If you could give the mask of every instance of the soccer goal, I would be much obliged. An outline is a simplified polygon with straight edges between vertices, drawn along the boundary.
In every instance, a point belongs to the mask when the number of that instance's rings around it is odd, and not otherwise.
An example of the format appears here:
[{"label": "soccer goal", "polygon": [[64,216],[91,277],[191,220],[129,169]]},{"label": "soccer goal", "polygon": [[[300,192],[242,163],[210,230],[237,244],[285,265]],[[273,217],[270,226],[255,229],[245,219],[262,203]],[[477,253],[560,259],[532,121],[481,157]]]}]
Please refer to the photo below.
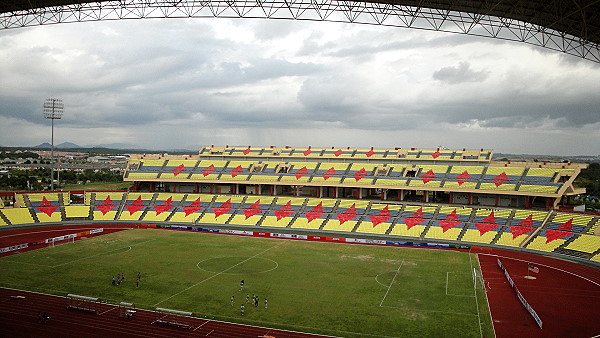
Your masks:
[{"label": "soccer goal", "polygon": [[190,329],[191,325],[187,317],[191,317],[193,313],[189,312],[157,307],[155,312],[158,318],[151,323],[153,324],[184,329]]},{"label": "soccer goal", "polygon": [[135,304],[127,302],[120,302],[119,307],[119,317],[124,318],[128,320],[131,320],[133,316],[137,311],[136,310]]},{"label": "soccer goal", "polygon": [[98,314],[98,307],[100,303],[98,298],[94,297],[83,296],[74,294],[68,294],[67,296],[68,302],[67,306],[67,310],[72,310],[89,313]]},{"label": "soccer goal", "polygon": [[486,289],[485,288],[483,277],[481,271],[476,269],[477,268],[473,268],[472,275],[474,289],[477,289],[478,286],[482,288],[482,289]]},{"label": "soccer goal", "polygon": [[72,235],[58,236],[60,237],[51,238],[46,240],[49,248],[54,248],[56,244],[54,243],[59,242],[64,242],[58,244],[73,243],[75,242],[76,235],[72,233]]}]

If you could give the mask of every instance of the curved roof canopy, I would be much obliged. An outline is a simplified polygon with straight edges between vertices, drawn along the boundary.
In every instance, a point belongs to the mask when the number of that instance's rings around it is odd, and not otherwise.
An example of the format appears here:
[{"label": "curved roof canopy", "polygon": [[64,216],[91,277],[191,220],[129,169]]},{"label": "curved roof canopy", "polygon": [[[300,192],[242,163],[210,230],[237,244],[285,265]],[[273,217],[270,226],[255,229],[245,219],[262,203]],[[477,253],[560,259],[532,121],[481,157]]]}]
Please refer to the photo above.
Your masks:
[{"label": "curved roof canopy", "polygon": [[[449,11],[469,13],[513,19],[534,24],[568,34],[593,43],[600,43],[600,1],[596,0],[499,0],[493,1],[449,0],[365,0],[366,3],[385,4],[401,6],[409,6],[417,8],[428,8]],[[0,3],[0,13],[30,10],[49,7],[82,4],[92,2],[84,0],[5,0]],[[96,3],[109,1],[107,0],[97,0]]]},{"label": "curved roof canopy", "polygon": [[[129,0],[5,0],[0,2],[0,29],[66,22],[108,20],[154,17],[248,17],[283,18],[281,13],[287,12],[287,18],[320,21],[340,21],[404,27],[469,34],[524,42],[564,52],[600,63],[600,0],[366,0],[355,1],[333,0]],[[333,17],[334,12],[342,15],[342,19]]]}]

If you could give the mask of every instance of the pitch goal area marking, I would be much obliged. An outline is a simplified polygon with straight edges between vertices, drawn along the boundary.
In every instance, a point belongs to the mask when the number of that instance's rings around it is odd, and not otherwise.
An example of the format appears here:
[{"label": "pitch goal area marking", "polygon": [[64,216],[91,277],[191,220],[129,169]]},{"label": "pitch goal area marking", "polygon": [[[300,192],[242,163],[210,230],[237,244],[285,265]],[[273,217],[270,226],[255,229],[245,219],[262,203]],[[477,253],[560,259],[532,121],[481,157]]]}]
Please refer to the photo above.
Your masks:
[{"label": "pitch goal area marking", "polygon": [[127,250],[120,253],[128,252],[132,250],[132,247],[147,243],[156,239],[148,239],[148,240],[134,244],[122,247],[108,251],[88,256],[83,257],[73,260],[58,264],[54,265],[37,264],[35,263],[22,262],[11,260],[3,260],[3,261],[34,266],[52,268],[56,268],[86,259],[93,258],[98,256],[107,255],[113,254],[120,250],[127,249]]},{"label": "pitch goal area marking", "polygon": [[457,272],[452,271],[448,271],[447,273],[446,271],[446,275],[445,292],[446,296],[450,296],[465,297],[475,297],[474,295],[470,295],[464,294],[465,295],[458,294],[454,294],[448,293],[449,279],[449,275],[457,273]]},{"label": "pitch goal area marking", "polygon": [[[479,301],[478,301],[476,285],[475,281],[473,281],[473,289],[475,300],[477,312],[478,321],[480,334],[480,337],[483,337],[483,331],[481,318],[479,306]],[[469,261],[471,272],[475,269],[472,262],[472,258],[471,253],[468,253],[469,257]],[[479,265],[480,271],[481,273],[481,267],[478,258],[477,261]],[[487,299],[487,292],[486,294],[486,301]],[[477,258],[477,255],[476,253],[475,256]],[[491,316],[491,311],[490,313],[490,318]],[[485,288],[484,286],[484,290],[485,292]],[[489,302],[488,305],[489,307]],[[493,322],[492,325],[493,327]]]},{"label": "pitch goal area marking", "polygon": [[401,307],[395,306],[383,305],[380,307],[386,308],[397,309],[407,311],[422,312],[426,312],[439,313],[451,315],[466,316],[470,316],[477,317],[477,314],[456,312],[438,310],[422,309],[416,309]]},{"label": "pitch goal area marking", "polygon": [[[458,273],[453,271],[448,271],[447,273],[446,271],[445,291],[445,295],[447,296],[468,297],[474,298],[476,296],[466,294],[460,295],[462,294],[456,294],[448,293],[449,283],[449,275],[453,273]],[[375,281],[380,285],[384,287],[389,288],[389,285],[384,284],[379,280],[380,276],[391,273],[394,273],[392,272],[384,272],[375,276]]]}]

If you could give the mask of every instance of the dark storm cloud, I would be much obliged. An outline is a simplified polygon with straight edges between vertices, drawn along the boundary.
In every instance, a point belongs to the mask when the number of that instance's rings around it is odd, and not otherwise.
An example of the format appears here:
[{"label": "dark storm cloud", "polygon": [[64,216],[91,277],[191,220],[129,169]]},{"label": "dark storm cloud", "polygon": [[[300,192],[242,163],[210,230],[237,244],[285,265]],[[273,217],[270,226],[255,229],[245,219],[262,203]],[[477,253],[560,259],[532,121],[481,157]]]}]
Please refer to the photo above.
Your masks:
[{"label": "dark storm cloud", "polygon": [[[600,122],[600,97],[593,94],[595,90],[590,83],[581,82],[581,87],[574,91],[565,90],[569,83],[552,86],[550,80],[547,84],[538,77],[537,83],[529,78],[506,76],[496,85],[489,84],[481,85],[474,80],[485,82],[488,75],[482,71],[473,71],[468,65],[464,64],[446,72],[437,72],[437,76],[449,82],[469,83],[454,90],[447,85],[436,88],[421,85],[417,87],[418,95],[408,99],[402,94],[407,90],[415,90],[409,87],[383,87],[384,92],[371,92],[363,90],[373,85],[364,83],[363,79],[338,74],[319,78],[309,77],[304,83],[298,95],[298,100],[306,107],[307,117],[332,122],[336,121],[350,128],[382,130],[426,128],[442,123],[453,125],[469,124],[476,120],[480,126],[506,128],[528,128],[546,126],[557,128],[576,128]],[[383,78],[378,80],[386,83],[387,79]],[[517,84],[518,79],[526,83]]]},{"label": "dark storm cloud", "polygon": [[[91,30],[71,29],[72,25],[60,25],[30,30],[0,31],[0,120],[11,126],[49,123],[41,117],[41,106],[45,97],[61,97],[65,102],[65,115],[60,125],[94,141],[100,132],[111,142],[131,142],[166,147],[170,144],[187,145],[196,142],[207,144],[310,144],[317,139],[324,144],[331,144],[330,138],[360,146],[373,145],[375,139],[380,146],[397,145],[404,136],[407,142],[423,135],[434,138],[432,142],[445,138],[463,148],[467,139],[477,148],[483,146],[480,135],[485,135],[487,144],[493,145],[495,140],[512,139],[519,146],[518,133],[545,136],[571,130],[575,140],[579,129],[590,130],[600,121],[600,98],[597,94],[598,67],[550,52],[541,53],[526,45],[469,36],[393,28],[336,24],[258,20],[215,20],[126,21],[85,24]],[[495,139],[487,131],[492,129],[499,131]]]},{"label": "dark storm cloud", "polygon": [[438,70],[433,73],[433,78],[440,81],[445,82],[449,84],[455,84],[467,82],[481,82],[487,78],[488,74],[486,71],[476,71],[470,68],[470,62],[463,61],[456,66],[450,66],[444,67]]},{"label": "dark storm cloud", "polygon": [[431,121],[455,124],[478,121],[481,126],[488,127],[511,128],[529,128],[538,127],[549,124],[556,128],[577,128],[596,123],[600,123],[600,98],[594,97],[586,98],[584,94],[579,98],[568,99],[558,93],[553,97],[537,97],[533,95],[510,95],[513,93],[506,93],[490,101],[464,99],[448,104],[441,104],[433,102],[424,109],[415,110],[419,115],[425,116]]},{"label": "dark storm cloud", "polygon": [[[97,43],[107,47],[99,48],[91,47],[66,50],[44,46],[31,48],[20,46],[13,40],[3,36],[2,45],[10,47],[11,57],[1,67],[18,71],[6,71],[0,95],[0,115],[31,121],[41,121],[41,106],[45,97],[55,96],[62,98],[65,103],[64,125],[108,126],[112,125],[133,126],[177,119],[185,119],[198,112],[227,111],[227,108],[216,109],[219,105],[228,106],[228,102],[224,102],[210,93],[225,88],[248,85],[259,86],[261,81],[271,81],[283,77],[301,76],[318,71],[319,65],[273,58],[269,59],[251,55],[240,60],[225,61],[223,55],[234,55],[241,46],[232,44],[212,36],[198,37],[207,34],[203,29],[200,34],[195,34],[188,40],[189,44],[160,42],[170,37],[160,30],[152,44],[146,36],[135,30],[122,44],[113,44],[103,41],[103,34],[97,34]],[[251,107],[242,106],[237,112],[236,121],[246,112],[252,112]],[[26,98],[19,97],[18,92],[38,93]],[[230,115],[217,113],[215,119],[227,119]],[[70,59],[68,65],[64,61],[65,57]],[[5,86],[11,82],[14,86]]]}]

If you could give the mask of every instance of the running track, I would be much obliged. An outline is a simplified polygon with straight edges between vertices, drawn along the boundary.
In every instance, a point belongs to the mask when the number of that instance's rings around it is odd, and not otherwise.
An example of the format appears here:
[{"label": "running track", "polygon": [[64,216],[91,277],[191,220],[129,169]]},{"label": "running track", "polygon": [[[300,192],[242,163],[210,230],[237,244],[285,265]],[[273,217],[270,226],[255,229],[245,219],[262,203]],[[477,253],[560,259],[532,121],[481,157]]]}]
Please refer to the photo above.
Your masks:
[{"label": "running track", "polygon": [[[496,249],[478,255],[482,270],[495,330],[497,337],[558,337],[581,338],[600,335],[600,269],[542,256]],[[539,328],[533,319],[520,302],[497,263],[497,259],[500,259],[521,293],[543,321],[543,329]],[[528,272],[528,263],[533,264],[539,268],[539,273]],[[527,279],[526,276],[532,276],[536,279]]]},{"label": "running track", "polygon": [[[163,316],[153,312],[138,310],[130,321],[119,316],[119,308],[111,305],[102,304],[97,307],[98,314],[74,311],[65,309],[70,302],[66,298],[0,288],[0,337],[62,337],[66,338],[85,337],[93,338],[108,337],[210,337],[214,338],[227,337],[254,338],[264,336],[297,338],[316,337],[321,336],[272,329],[234,324],[189,317],[178,317],[177,321],[191,325],[190,329],[158,326],[152,322]],[[49,313],[50,319],[47,323],[38,323],[38,315],[41,310]],[[25,298],[15,298],[21,295]]]}]

